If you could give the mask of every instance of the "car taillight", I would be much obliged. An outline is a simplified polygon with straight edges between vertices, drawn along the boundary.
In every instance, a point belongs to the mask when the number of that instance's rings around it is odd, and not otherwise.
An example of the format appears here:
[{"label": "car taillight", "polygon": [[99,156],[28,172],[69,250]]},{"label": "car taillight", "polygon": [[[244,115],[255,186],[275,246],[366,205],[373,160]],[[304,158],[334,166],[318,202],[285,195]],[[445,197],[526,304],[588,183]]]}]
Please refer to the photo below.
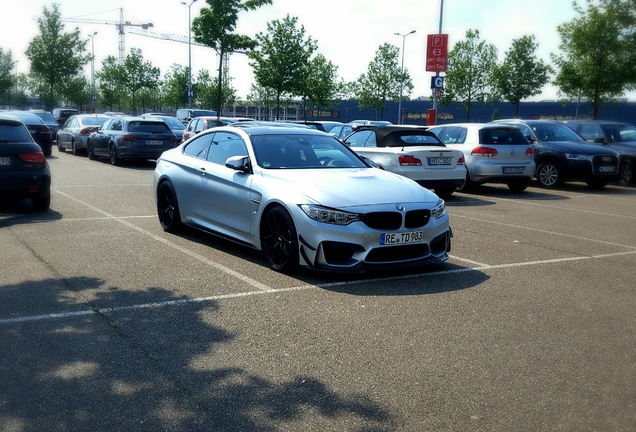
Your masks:
[{"label": "car taillight", "polygon": [[122,141],[133,141],[137,140],[137,137],[133,135],[124,135],[121,137]]},{"label": "car taillight", "polygon": [[530,148],[527,148],[525,153],[526,155],[527,156],[534,157],[535,151],[533,147],[528,147]]},{"label": "car taillight", "polygon": [[44,156],[43,152],[33,152],[31,153],[23,153],[18,155],[19,159],[24,162],[37,164],[44,165],[46,162],[45,156]]},{"label": "car taillight", "polygon": [[42,126],[40,130],[40,133],[45,134],[50,134],[52,132],[50,128],[46,126]]},{"label": "car taillight", "polygon": [[422,164],[420,160],[411,155],[403,155],[398,157],[398,159],[401,166],[421,166]]},{"label": "car taillight", "polygon": [[464,165],[465,163],[465,158],[463,155],[458,159],[457,164],[460,165]]},{"label": "car taillight", "polygon": [[93,132],[93,128],[92,127],[90,128],[85,128],[80,131],[80,135],[83,136],[88,136]]},{"label": "car taillight", "polygon": [[171,138],[171,140],[175,145],[181,142],[181,140],[176,136],[175,136]]},{"label": "car taillight", "polygon": [[498,153],[496,149],[487,147],[477,147],[472,150],[471,155],[476,156],[496,156]]}]

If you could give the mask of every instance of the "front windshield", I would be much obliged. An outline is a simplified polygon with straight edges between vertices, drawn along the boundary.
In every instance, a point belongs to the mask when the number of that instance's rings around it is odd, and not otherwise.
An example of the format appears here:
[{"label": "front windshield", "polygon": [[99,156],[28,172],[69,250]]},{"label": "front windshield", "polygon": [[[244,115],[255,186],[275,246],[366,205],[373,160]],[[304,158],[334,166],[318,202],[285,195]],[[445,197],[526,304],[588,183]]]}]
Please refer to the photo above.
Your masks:
[{"label": "front windshield", "polygon": [[161,117],[161,119],[165,121],[171,129],[176,130],[185,130],[185,127],[182,122],[177,119],[174,117]]},{"label": "front windshield", "polygon": [[611,140],[619,142],[622,141],[636,141],[636,127],[632,125],[628,124],[620,124],[618,125],[606,126],[604,127],[609,133]]},{"label": "front windshield", "polygon": [[327,168],[363,168],[368,167],[356,155],[339,141],[327,135],[292,135],[288,134],[274,135],[268,134],[266,135],[256,135],[251,137],[257,164],[261,167],[268,169]]},{"label": "front windshield", "polygon": [[535,124],[531,126],[540,141],[584,141],[584,139],[569,127],[560,123],[546,123],[542,124]]}]

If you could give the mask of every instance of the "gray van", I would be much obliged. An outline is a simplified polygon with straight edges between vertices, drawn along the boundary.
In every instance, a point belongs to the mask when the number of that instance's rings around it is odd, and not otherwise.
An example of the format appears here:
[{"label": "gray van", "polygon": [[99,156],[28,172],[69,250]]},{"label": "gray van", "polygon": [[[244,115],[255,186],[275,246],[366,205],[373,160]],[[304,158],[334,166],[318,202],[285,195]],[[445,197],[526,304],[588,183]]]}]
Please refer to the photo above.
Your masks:
[{"label": "gray van", "polygon": [[176,112],[176,118],[182,122],[186,126],[192,118],[196,117],[205,116],[217,116],[217,112],[213,110],[197,109],[178,109]]}]

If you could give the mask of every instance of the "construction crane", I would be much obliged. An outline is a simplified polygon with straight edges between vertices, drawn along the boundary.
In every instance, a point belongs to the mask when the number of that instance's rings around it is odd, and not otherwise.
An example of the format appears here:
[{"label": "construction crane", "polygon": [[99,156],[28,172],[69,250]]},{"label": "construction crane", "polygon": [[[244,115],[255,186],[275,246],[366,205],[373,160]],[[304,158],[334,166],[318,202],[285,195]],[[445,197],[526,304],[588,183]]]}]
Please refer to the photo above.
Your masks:
[{"label": "construction crane", "polygon": [[124,21],[124,12],[123,8],[120,8],[120,20],[118,21],[99,20],[95,19],[73,18],[60,18],[60,21],[82,23],[114,25],[118,28],[119,34],[119,59],[120,63],[123,63],[125,56],[125,27],[140,27],[143,29],[147,29],[153,27],[152,23],[135,24],[128,21]]},{"label": "construction crane", "polygon": [[[174,34],[170,34],[158,33],[150,31],[146,29],[130,29],[130,33],[153,38],[177,42],[198,46],[211,48],[207,45],[195,42],[190,39],[186,36],[182,36]],[[226,52],[223,59],[223,69],[228,72],[229,69],[229,55],[232,54]],[[248,51],[237,50],[232,52],[234,53],[248,55]]]}]

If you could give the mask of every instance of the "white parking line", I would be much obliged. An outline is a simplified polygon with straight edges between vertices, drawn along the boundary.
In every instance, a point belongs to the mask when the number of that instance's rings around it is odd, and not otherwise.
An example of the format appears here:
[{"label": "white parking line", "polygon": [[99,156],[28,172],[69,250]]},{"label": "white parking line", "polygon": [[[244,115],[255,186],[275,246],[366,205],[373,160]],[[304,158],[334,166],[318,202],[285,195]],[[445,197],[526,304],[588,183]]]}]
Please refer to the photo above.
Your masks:
[{"label": "white parking line", "polygon": [[[481,271],[488,270],[507,269],[513,267],[556,264],[564,262],[580,261],[594,259],[599,259],[616,256],[631,255],[636,255],[635,251],[604,254],[600,255],[574,257],[494,265],[482,265],[478,267],[453,269],[434,272],[350,281],[346,281],[312,285],[310,284],[288,288],[261,290],[246,292],[218,295],[206,297],[172,300],[160,302],[105,308],[101,309],[97,308],[89,310],[68,312],[0,319],[0,325],[5,325],[82,316],[113,313],[125,311],[158,308],[170,306],[181,306],[195,303],[199,303],[252,296],[313,289],[330,288],[340,286],[352,285],[369,282],[386,282],[416,278],[420,280],[425,277],[434,277],[442,275]],[[451,255],[452,260],[458,258]]]},{"label": "white parking line", "polygon": [[145,235],[174,249],[236,278],[244,282],[253,287],[263,291],[272,291],[272,288],[245,275],[211,260],[188,249],[180,246],[166,239],[156,235],[133,224],[125,220],[125,218],[120,218],[106,212],[88,203],[73,197],[63,192],[56,190],[56,192],[77,203],[85,206],[94,211],[103,215],[108,219],[114,220]]}]

